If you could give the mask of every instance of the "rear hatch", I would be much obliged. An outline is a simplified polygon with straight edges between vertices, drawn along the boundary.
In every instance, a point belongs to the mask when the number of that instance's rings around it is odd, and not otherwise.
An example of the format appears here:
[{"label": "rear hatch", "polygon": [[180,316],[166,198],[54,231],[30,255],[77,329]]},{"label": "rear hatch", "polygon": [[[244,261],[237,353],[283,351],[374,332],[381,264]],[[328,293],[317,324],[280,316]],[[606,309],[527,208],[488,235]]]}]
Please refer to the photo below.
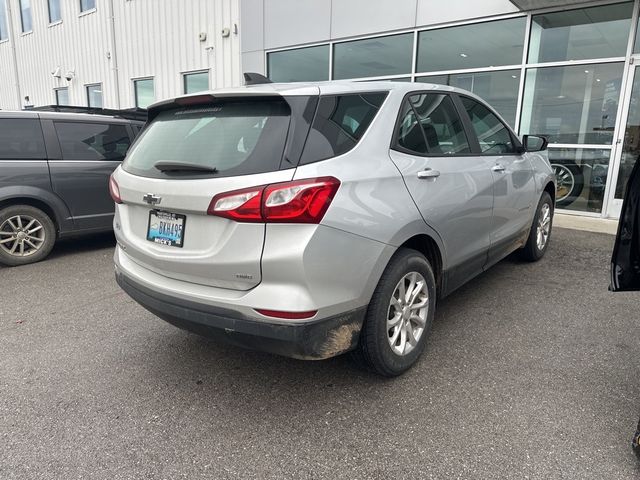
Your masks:
[{"label": "rear hatch", "polygon": [[114,181],[122,202],[118,207],[115,230],[119,242],[134,261],[164,276],[203,285],[240,290],[249,290],[261,282],[260,264],[265,235],[265,224],[257,221],[245,222],[207,214],[213,199],[222,193],[291,180],[297,163],[296,138],[306,135],[307,121],[296,127],[293,120],[298,110],[305,111],[315,106],[313,97],[294,97],[288,100],[280,96],[225,98],[219,99],[207,95],[200,97],[184,97],[185,104],[168,104],[150,112],[151,122],[133,146],[121,168],[114,175]]}]

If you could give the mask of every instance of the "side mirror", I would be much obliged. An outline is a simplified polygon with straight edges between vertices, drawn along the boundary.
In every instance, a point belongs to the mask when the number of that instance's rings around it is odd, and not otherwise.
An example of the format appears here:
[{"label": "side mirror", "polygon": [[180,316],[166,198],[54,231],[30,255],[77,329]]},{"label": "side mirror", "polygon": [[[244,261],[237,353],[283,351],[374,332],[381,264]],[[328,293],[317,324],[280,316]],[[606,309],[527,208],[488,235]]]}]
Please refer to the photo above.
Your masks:
[{"label": "side mirror", "polygon": [[546,137],[534,135],[524,135],[522,139],[523,146],[525,151],[530,152],[537,152],[542,151],[547,149],[548,141]]}]

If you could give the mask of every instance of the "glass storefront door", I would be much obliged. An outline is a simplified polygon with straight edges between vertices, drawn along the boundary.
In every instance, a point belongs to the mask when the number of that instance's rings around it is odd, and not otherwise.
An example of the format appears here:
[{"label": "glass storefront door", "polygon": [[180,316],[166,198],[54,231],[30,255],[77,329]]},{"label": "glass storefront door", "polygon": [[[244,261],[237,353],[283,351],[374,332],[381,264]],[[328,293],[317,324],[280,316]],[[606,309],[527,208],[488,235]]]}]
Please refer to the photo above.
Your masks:
[{"label": "glass storefront door", "polygon": [[630,78],[627,84],[624,101],[626,108],[626,114],[619,138],[622,141],[617,150],[616,157],[617,173],[614,172],[615,183],[612,187],[613,198],[611,202],[607,213],[609,217],[619,217],[621,207],[624,196],[626,184],[632,169],[640,154],[640,67],[634,67],[629,72]]}]

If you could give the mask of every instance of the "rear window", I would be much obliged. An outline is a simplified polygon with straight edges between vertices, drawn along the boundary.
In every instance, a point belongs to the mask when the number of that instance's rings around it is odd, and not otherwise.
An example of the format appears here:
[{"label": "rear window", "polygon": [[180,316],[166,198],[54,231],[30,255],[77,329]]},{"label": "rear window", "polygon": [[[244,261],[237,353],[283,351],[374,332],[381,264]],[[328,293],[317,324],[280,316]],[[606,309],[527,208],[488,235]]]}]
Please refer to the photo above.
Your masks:
[{"label": "rear window", "polygon": [[9,160],[36,159],[46,159],[46,153],[42,130],[39,119],[0,119],[0,159]]},{"label": "rear window", "polygon": [[[126,171],[138,175],[158,178],[177,173],[163,173],[154,167],[158,162],[185,163],[216,169],[214,176],[219,177],[261,173],[278,170],[282,159],[290,121],[290,108],[284,100],[254,101],[248,102],[227,102],[201,107],[186,108],[161,112],[143,132],[132,148],[123,166]],[[184,173],[188,176],[203,177],[191,171]],[[204,176],[213,176],[210,172]]]},{"label": "rear window", "polygon": [[354,147],[362,137],[368,128],[388,94],[387,92],[378,92],[374,93],[335,95],[322,96],[319,102],[318,109],[311,128],[301,161],[302,164],[307,164],[337,156],[346,153]]}]

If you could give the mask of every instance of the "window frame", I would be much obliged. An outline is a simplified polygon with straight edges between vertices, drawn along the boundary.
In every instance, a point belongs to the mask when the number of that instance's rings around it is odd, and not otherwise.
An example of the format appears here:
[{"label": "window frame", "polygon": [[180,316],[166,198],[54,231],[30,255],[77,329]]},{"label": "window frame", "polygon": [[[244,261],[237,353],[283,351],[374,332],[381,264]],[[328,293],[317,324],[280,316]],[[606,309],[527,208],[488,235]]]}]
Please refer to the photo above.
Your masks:
[{"label": "window frame", "polygon": [[[455,92],[439,90],[417,90],[409,92],[404,95],[398,110],[391,142],[390,149],[396,151],[409,155],[427,158],[443,158],[472,157],[477,156],[480,149],[477,137],[473,129],[469,130],[471,126],[468,116],[465,110],[464,116],[460,110],[459,100]],[[423,94],[427,94],[446,95],[451,99],[455,110],[462,124],[464,133],[465,133],[469,147],[469,153],[442,154],[434,153],[421,153],[410,150],[400,145],[398,142],[400,128],[403,120],[402,112],[406,102],[410,105],[416,115],[416,118],[419,118],[414,108],[409,99],[413,96]]]},{"label": "window frame", "polygon": [[[182,95],[188,95],[202,92],[206,91],[211,90],[211,73],[210,69],[203,69],[201,70],[187,71],[181,73],[182,81]],[[199,92],[195,92],[187,93],[186,83],[187,77],[191,75],[204,74],[206,72],[208,80],[207,86],[208,85],[207,89]]]},{"label": "window frame", "polygon": [[[471,130],[477,150],[476,156],[521,156],[525,151],[523,146],[519,138],[511,128],[510,126],[503,121],[497,111],[487,103],[479,99],[464,94],[454,93],[455,98],[454,102],[456,103],[458,110],[461,110],[464,118],[464,122],[467,128]],[[463,97],[480,104],[489,110],[506,129],[510,136],[515,148],[514,152],[498,153],[486,153],[482,151],[478,137],[473,126],[473,123],[462,101]]]},{"label": "window frame", "polygon": [[62,16],[62,4],[61,0],[54,0],[58,2],[58,7],[60,15],[59,19],[54,20],[52,19],[51,12],[51,4],[52,0],[47,0],[47,12],[48,14],[49,26],[55,25],[60,23],[63,21]]},{"label": "window frame", "polygon": [[24,19],[24,15],[23,0],[19,0],[18,4],[20,13],[20,17],[21,35],[25,35],[29,34],[33,32],[33,10],[32,12],[33,7],[30,0],[29,1],[29,8],[28,8],[30,20],[30,29],[25,31]]},{"label": "window frame", "polygon": [[[57,87],[53,89],[54,93],[54,98],[57,106],[70,106],[71,104],[69,92],[69,87]],[[67,96],[69,103],[65,105],[63,105],[59,103],[59,99],[58,92],[60,92],[61,91],[65,91],[67,92]]]},{"label": "window frame", "polygon": [[[103,84],[101,83],[91,83],[89,84],[85,84],[85,93],[87,102],[87,106],[90,108],[103,109],[104,107],[104,97]],[[98,106],[92,106],[90,101],[89,88],[92,87],[100,87],[101,91],[101,106],[97,107]]]},{"label": "window frame", "polygon": [[148,107],[139,107],[139,100],[137,86],[138,82],[143,81],[151,81],[153,89],[153,101],[148,105],[151,105],[157,101],[156,97],[156,93],[155,76],[150,76],[146,77],[140,77],[132,78],[131,81],[132,81],[134,105],[137,108],[142,108],[147,109]]},{"label": "window frame", "polygon": [[93,12],[97,11],[97,1],[96,1],[94,6],[90,8],[83,9],[83,4],[82,0],[78,0],[79,8],[79,16],[85,15]]},{"label": "window frame", "polygon": [[89,120],[67,119],[60,118],[62,119],[54,119],[50,120],[51,124],[51,133],[55,139],[55,143],[59,150],[59,160],[70,162],[114,162],[123,163],[126,153],[121,160],[109,159],[86,159],[82,160],[74,159],[68,159],[65,155],[57,128],[57,124],[73,124],[86,125],[121,126],[125,128],[129,139],[129,145],[127,152],[131,149],[136,138],[130,122],[117,120],[105,121]]}]

